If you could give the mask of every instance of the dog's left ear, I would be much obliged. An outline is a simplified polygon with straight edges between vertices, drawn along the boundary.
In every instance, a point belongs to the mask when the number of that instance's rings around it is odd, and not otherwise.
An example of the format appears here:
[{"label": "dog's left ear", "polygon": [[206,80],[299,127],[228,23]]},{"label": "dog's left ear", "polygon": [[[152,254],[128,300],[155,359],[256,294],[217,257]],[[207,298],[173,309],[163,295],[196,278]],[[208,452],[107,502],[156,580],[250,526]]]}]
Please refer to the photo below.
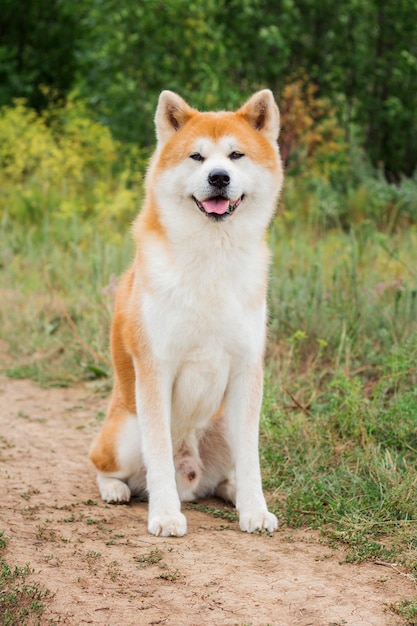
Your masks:
[{"label": "dog's left ear", "polygon": [[272,143],[276,143],[279,135],[280,125],[280,117],[279,110],[273,96],[272,91],[265,89],[254,94],[237,112],[241,116],[256,130],[262,134]]},{"label": "dog's left ear", "polygon": [[155,117],[155,124],[158,144],[163,146],[196,112],[182,98],[172,91],[165,90],[160,94]]}]

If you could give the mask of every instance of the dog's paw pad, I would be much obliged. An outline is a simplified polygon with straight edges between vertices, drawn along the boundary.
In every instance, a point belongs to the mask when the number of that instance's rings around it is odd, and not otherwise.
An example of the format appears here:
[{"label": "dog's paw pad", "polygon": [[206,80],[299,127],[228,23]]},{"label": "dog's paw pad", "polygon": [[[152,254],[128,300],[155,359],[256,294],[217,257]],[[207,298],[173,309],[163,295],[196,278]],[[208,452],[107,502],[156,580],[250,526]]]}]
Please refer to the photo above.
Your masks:
[{"label": "dog's paw pad", "polygon": [[272,532],[278,529],[278,520],[275,515],[266,510],[265,510],[254,513],[249,513],[241,514],[239,520],[239,524],[242,531],[251,533],[257,530],[264,530]]},{"label": "dog's paw pad", "polygon": [[187,525],[185,516],[181,513],[177,513],[173,515],[168,515],[154,516],[149,519],[148,528],[149,532],[154,535],[166,537],[173,536],[177,536],[179,537],[185,535],[187,531]]},{"label": "dog's paw pad", "polygon": [[102,499],[106,502],[114,504],[121,504],[129,502],[131,497],[131,491],[127,484],[120,480],[100,477],[98,483]]}]

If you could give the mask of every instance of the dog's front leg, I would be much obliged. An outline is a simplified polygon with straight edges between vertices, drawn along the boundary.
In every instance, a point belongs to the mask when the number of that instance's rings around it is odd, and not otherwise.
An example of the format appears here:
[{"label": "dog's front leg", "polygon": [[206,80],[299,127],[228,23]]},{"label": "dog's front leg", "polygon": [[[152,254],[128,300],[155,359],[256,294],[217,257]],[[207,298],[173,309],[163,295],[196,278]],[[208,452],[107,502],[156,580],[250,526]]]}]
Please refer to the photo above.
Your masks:
[{"label": "dog's front leg", "polygon": [[258,529],[265,529],[271,532],[277,529],[278,523],[276,516],[268,511],[262,489],[262,485],[259,458],[259,423],[263,389],[263,374],[262,365],[254,367],[250,365],[233,377],[229,384],[225,400],[225,411],[230,437],[231,446],[236,468],[236,507],[239,512],[239,523],[242,531],[252,532]]},{"label": "dog's front leg", "polygon": [[141,432],[143,457],[147,471],[147,488],[149,496],[148,530],[151,534],[165,536],[183,536],[187,530],[186,519],[180,510],[181,506],[176,484],[171,433],[171,384],[169,377],[148,367],[144,369],[135,359],[136,387],[136,399],[137,413]]}]

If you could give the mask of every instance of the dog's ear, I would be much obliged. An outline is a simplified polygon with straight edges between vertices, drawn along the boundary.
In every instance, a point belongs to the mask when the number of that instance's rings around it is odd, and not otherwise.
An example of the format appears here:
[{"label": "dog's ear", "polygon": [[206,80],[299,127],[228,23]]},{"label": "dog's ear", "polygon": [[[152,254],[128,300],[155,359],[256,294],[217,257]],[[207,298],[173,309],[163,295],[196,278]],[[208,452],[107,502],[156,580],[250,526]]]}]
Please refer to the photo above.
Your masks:
[{"label": "dog's ear", "polygon": [[280,125],[280,117],[279,110],[273,96],[272,91],[265,89],[254,94],[237,112],[241,116],[256,130],[262,134],[272,143],[276,143],[279,135]]},{"label": "dog's ear", "polygon": [[182,98],[172,91],[165,90],[160,94],[155,117],[155,124],[158,144],[163,146],[196,112]]}]

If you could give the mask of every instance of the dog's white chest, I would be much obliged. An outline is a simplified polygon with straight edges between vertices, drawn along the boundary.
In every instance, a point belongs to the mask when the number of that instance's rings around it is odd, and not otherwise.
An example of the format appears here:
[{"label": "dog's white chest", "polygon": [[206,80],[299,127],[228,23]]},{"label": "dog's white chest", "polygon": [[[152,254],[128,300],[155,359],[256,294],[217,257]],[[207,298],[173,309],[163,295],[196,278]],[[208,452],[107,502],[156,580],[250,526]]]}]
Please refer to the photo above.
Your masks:
[{"label": "dog's white chest", "polygon": [[205,272],[197,268],[192,276],[179,273],[175,267],[162,273],[152,280],[153,287],[143,298],[143,309],[147,331],[152,343],[153,351],[158,362],[165,362],[177,363],[180,367],[185,362],[194,363],[210,369],[206,364],[211,363],[214,370],[218,367],[217,361],[229,360],[231,365],[242,360],[257,358],[263,347],[265,319],[265,304],[263,299],[256,303],[250,298],[256,291],[256,282],[246,275],[244,280],[231,274],[225,277],[226,271],[220,277],[215,270]]},{"label": "dog's white chest", "polygon": [[216,272],[216,267],[196,267],[194,272],[188,271],[186,279],[176,266],[168,270],[166,265],[164,271],[153,276],[153,289],[144,299],[145,318],[156,361],[166,369],[172,382],[172,412],[173,424],[187,424],[195,428],[203,427],[218,409],[226,391],[230,377],[237,373],[245,364],[257,362],[261,357],[263,349],[265,321],[265,307],[263,303],[248,305],[249,293],[254,290],[250,284],[228,275],[221,266]]}]

